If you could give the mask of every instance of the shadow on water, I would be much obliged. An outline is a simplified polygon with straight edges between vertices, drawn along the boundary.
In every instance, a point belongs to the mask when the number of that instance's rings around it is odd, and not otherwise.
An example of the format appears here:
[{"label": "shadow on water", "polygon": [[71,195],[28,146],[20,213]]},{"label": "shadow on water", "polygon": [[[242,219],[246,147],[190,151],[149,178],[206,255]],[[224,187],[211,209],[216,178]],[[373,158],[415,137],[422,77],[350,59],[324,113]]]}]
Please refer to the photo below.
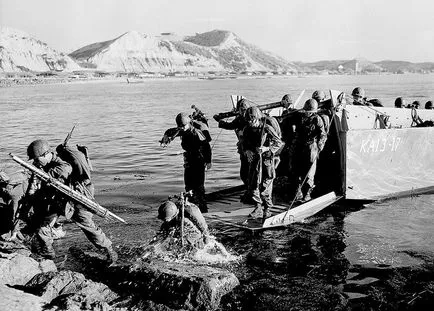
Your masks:
[{"label": "shadow on water", "polygon": [[[377,216],[371,215],[372,204],[365,205],[342,203],[327,209],[304,224],[294,225],[284,230],[268,231],[255,235],[225,227],[219,228],[216,234],[223,244],[233,251],[243,255],[245,260],[241,263],[230,267],[240,280],[240,286],[222,299],[221,310],[411,310],[424,310],[434,303],[434,253],[430,251],[412,250],[399,247],[402,237],[390,242],[396,244],[392,260],[383,263],[364,260],[346,250],[356,242],[351,237],[357,234],[350,218],[378,218],[389,217],[390,210],[376,210]],[[407,198],[402,201],[381,202],[378,208],[396,208],[398,204],[408,205]],[[383,231],[387,232],[389,228],[383,225]],[[368,226],[366,230],[372,230],[373,226]],[[382,238],[377,234],[377,240]],[[369,235],[365,239],[372,239]]]}]

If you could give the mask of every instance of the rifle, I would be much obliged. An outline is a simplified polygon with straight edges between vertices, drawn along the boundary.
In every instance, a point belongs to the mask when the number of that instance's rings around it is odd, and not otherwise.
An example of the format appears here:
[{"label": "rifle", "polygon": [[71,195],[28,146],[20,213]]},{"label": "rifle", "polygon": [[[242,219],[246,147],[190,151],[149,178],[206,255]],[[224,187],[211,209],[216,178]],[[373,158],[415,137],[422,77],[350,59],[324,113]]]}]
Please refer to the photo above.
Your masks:
[{"label": "rifle", "polygon": [[[258,187],[259,187],[262,181],[262,152],[259,152],[258,169],[257,168],[258,174],[257,183]],[[261,130],[261,135],[260,144],[259,148],[263,147],[264,144],[266,139],[266,136],[264,136],[264,132],[265,126],[266,121],[265,118],[261,118],[263,119],[263,124]]]},{"label": "rifle", "polygon": [[[213,117],[217,122],[223,119],[239,115],[239,111],[237,110],[233,110],[228,112],[219,113],[213,116]],[[272,109],[275,108],[282,107],[285,105],[280,101],[278,102],[277,102],[266,104],[259,105],[257,106],[261,111],[266,110]]]},{"label": "rifle", "polygon": [[101,217],[111,220],[116,220],[126,224],[126,221],[120,217],[111,212],[94,201],[86,197],[77,191],[74,190],[62,183],[56,179],[50,176],[45,172],[31,164],[28,163],[11,153],[8,155],[10,155],[14,161],[21,165],[35,174],[39,178],[56,189],[57,190],[65,195],[69,198],[83,205],[87,209],[91,212]]},{"label": "rifle", "polygon": [[74,124],[74,125],[71,130],[67,135],[63,143],[64,148],[68,143],[76,126],[78,124]]}]

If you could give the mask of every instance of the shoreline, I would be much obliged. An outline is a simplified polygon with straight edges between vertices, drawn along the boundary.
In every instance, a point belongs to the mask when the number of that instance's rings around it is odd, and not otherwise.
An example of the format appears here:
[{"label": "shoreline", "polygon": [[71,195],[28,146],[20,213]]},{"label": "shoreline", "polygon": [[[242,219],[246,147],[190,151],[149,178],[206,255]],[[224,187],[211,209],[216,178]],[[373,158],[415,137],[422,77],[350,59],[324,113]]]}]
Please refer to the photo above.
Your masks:
[{"label": "shoreline", "polygon": [[[130,78],[124,77],[112,77],[114,76],[100,78],[96,77],[79,78],[63,77],[15,77],[5,77],[0,76],[0,88],[5,88],[17,86],[27,86],[47,84],[67,84],[72,83],[76,84],[87,83],[99,83],[122,82],[126,84],[133,84],[144,83],[151,80],[206,80],[236,80],[259,79],[292,79],[313,77],[318,78],[324,78],[338,76],[350,76],[346,74],[305,74],[303,75],[210,75],[196,76],[159,76],[137,77]],[[392,73],[382,73],[378,74],[356,75],[359,76],[381,76],[396,75]],[[430,74],[414,73],[406,73],[405,75],[428,75]]]}]

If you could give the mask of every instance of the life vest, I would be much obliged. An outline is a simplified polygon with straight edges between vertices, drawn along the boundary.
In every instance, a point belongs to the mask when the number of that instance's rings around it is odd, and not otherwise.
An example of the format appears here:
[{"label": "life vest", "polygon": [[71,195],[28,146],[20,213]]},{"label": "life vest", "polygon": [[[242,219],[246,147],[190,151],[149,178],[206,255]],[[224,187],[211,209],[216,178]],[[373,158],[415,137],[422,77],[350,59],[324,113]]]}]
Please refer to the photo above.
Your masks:
[{"label": "life vest", "polygon": [[86,153],[87,148],[83,148],[82,146],[78,146],[75,148],[61,144],[56,149],[58,156],[64,161],[70,164],[72,168],[71,183],[82,182],[86,180],[90,181],[91,177],[91,166]]}]

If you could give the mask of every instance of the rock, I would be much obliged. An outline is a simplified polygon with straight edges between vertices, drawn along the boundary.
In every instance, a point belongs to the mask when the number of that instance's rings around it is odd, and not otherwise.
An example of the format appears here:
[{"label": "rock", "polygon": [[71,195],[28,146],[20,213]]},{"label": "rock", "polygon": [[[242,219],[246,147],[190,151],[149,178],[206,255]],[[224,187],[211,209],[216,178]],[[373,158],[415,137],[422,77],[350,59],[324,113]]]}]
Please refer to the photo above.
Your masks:
[{"label": "rock", "polygon": [[349,280],[348,279],[347,284],[357,285],[355,286],[361,286],[368,285],[375,282],[379,281],[379,279],[372,277],[366,277],[366,278],[358,280]]},{"label": "rock", "polygon": [[175,262],[153,261],[151,262],[142,263],[139,267],[131,268],[128,278],[133,287],[149,299],[158,304],[163,304],[173,309],[198,310],[214,310],[218,308],[222,296],[228,293],[240,283],[234,274],[224,269],[207,266],[203,266],[192,264]]},{"label": "rock", "polygon": [[43,301],[40,297],[12,288],[2,284],[0,284],[0,310],[15,311],[30,311],[28,310],[37,311],[42,310]]},{"label": "rock", "polygon": [[72,294],[83,297],[78,300],[82,301],[87,300],[94,302],[100,301],[101,302],[110,302],[117,298],[117,294],[112,291],[104,284],[91,281],[86,279],[83,274],[71,271],[65,270],[66,271],[41,273],[33,277],[24,287],[28,291],[42,297],[42,301],[51,302],[58,296]]},{"label": "rock", "polygon": [[22,285],[28,282],[32,278],[36,275],[42,272],[52,271],[56,271],[57,269],[53,261],[49,260],[44,260],[39,262],[27,256],[21,254],[15,253],[6,254],[1,252],[2,256],[0,256],[0,284],[5,284]]}]

